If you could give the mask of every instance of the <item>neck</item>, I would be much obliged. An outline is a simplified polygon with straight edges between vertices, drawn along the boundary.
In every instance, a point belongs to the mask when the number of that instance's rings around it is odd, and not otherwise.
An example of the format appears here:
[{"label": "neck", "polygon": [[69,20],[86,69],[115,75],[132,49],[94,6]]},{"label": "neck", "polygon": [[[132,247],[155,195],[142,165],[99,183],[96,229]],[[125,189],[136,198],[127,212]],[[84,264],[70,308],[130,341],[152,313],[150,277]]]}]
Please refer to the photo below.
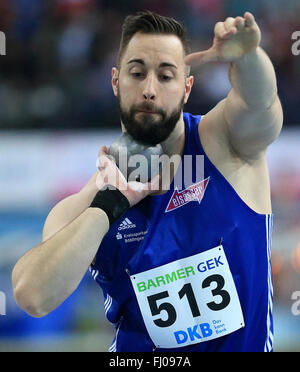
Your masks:
[{"label": "neck", "polygon": [[161,145],[163,149],[163,153],[169,156],[170,157],[176,154],[180,155],[181,156],[184,150],[185,138],[185,126],[182,114],[180,119],[177,123],[175,128],[171,134],[165,141],[161,143]]},{"label": "neck", "polygon": [[[174,130],[171,134],[166,141],[162,142],[161,145],[163,149],[163,153],[170,158],[174,155],[178,155],[182,156],[184,150],[185,140],[185,126],[183,118],[183,114],[181,117],[176,126]],[[171,164],[170,170],[164,170],[168,174],[161,175],[160,185],[159,190],[152,195],[159,195],[164,193],[169,190],[170,185],[173,179],[180,164],[174,166]]]}]

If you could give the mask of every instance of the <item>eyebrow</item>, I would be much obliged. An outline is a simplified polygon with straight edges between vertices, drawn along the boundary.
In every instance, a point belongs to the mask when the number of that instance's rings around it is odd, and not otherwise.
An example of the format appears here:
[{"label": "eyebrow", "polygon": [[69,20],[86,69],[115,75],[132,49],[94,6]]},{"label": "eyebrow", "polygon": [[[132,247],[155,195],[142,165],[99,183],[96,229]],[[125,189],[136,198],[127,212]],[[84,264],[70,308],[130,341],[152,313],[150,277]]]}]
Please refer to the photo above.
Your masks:
[{"label": "eyebrow", "polygon": [[[171,63],[166,62],[162,62],[159,66],[159,68],[169,67],[173,67],[173,68],[177,69],[177,66]],[[141,64],[145,66],[146,65],[144,60],[140,59],[133,59],[131,60],[126,64],[137,63]]]}]

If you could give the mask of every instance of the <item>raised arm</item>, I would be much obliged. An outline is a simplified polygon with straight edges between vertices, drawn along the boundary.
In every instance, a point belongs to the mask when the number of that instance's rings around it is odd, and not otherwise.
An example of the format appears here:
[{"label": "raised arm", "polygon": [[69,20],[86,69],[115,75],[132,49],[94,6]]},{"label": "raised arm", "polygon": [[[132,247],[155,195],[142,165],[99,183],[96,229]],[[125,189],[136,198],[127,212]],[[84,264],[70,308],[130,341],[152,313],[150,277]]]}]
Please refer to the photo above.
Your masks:
[{"label": "raised arm", "polygon": [[277,93],[276,77],[272,63],[264,51],[260,47],[261,33],[252,13],[246,12],[243,17],[227,18],[225,22],[218,22],[215,27],[215,37],[212,47],[208,50],[188,55],[186,59],[186,64],[200,64],[210,62],[230,62],[230,79],[232,88],[227,97],[207,115],[207,120],[212,117],[215,125],[223,126],[222,130],[228,137],[228,141],[239,156],[249,160],[260,156],[265,150],[278,136],[282,127],[283,117],[281,105]]}]

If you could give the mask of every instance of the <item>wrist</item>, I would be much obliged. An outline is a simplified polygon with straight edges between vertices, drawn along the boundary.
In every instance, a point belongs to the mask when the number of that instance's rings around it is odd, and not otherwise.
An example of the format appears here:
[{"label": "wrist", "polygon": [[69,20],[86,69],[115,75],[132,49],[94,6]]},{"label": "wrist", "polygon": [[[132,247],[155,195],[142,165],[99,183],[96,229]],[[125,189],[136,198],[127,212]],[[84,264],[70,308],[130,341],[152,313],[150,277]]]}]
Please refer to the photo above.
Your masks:
[{"label": "wrist", "polygon": [[242,66],[249,64],[247,63],[252,63],[259,58],[259,54],[261,53],[261,49],[260,46],[257,46],[249,51],[239,58],[233,61],[232,64],[238,67],[244,67]]},{"label": "wrist", "polygon": [[110,190],[108,184],[108,188],[106,187],[98,191],[93,200],[89,208],[96,208],[100,209],[105,212],[108,218],[110,226],[116,221],[125,213],[129,210],[130,204],[128,200],[119,190],[115,188]]}]

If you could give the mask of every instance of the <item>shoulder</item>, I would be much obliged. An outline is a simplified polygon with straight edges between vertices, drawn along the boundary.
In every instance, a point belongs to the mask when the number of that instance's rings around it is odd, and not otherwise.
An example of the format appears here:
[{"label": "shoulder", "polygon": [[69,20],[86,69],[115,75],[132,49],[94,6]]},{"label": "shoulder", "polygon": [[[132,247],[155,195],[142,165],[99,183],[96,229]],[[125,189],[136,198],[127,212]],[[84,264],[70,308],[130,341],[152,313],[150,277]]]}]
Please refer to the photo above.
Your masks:
[{"label": "shoulder", "polygon": [[221,121],[219,117],[215,117],[215,111],[212,111],[207,114],[203,115],[198,127],[198,135],[204,151],[210,161],[229,183],[240,197],[250,208],[259,213],[271,213],[269,175],[265,152],[260,152],[256,158],[254,157],[249,160],[241,157],[234,149],[230,142],[230,137],[226,132],[226,123]]},{"label": "shoulder", "polygon": [[206,114],[202,116],[201,121],[198,127],[198,134],[204,150],[208,156],[213,162],[221,165],[227,161],[234,161],[234,163],[239,165],[242,164],[253,165],[255,166],[265,160],[266,151],[257,152],[257,156],[253,156],[250,158],[242,157],[236,150],[231,140],[230,129],[224,115],[219,114],[224,110],[225,100],[222,100],[210,111]]}]

